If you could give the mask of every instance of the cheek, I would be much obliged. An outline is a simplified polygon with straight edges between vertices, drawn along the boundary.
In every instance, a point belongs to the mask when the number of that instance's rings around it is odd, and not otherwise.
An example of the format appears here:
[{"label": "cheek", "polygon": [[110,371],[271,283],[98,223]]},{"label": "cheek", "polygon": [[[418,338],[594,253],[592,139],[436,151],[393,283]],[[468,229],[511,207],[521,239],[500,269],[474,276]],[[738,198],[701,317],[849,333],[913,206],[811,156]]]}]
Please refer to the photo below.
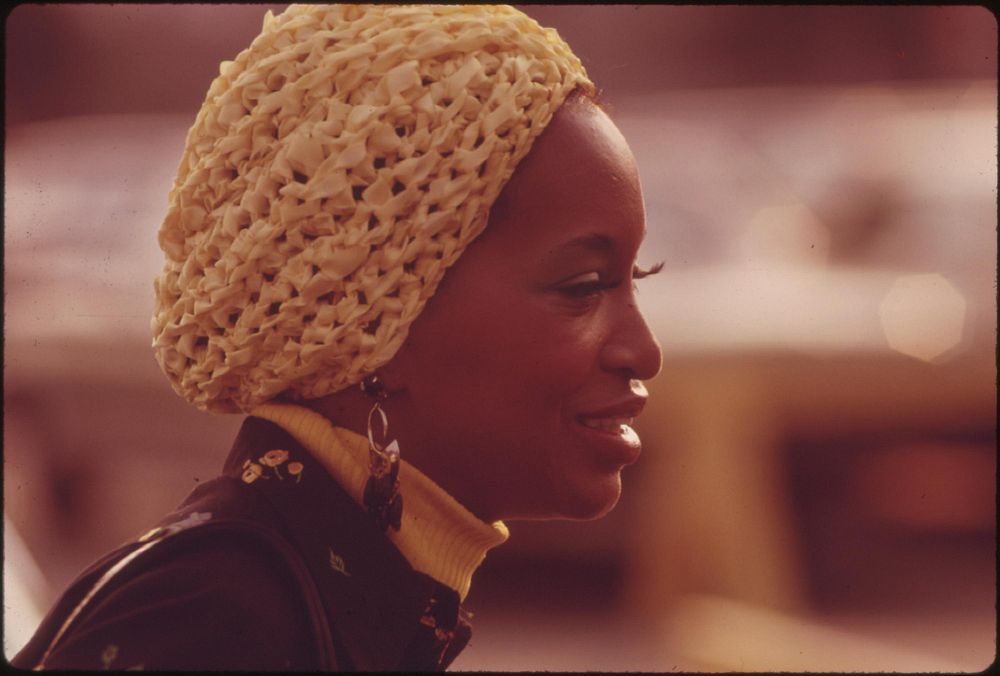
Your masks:
[{"label": "cheek", "polygon": [[482,312],[475,320],[474,334],[464,336],[470,342],[456,341],[450,345],[450,354],[460,355],[464,371],[491,382],[493,391],[503,390],[503,396],[517,400],[545,398],[575,390],[584,383],[596,363],[596,341],[572,319],[553,312],[537,299],[531,298],[516,305],[513,311],[502,313]]},{"label": "cheek", "polygon": [[407,363],[404,376],[413,395],[412,402],[422,416],[438,416],[444,410],[448,421],[442,421],[451,431],[471,435],[499,422],[504,430],[532,428],[547,429],[559,421],[577,391],[585,387],[596,371],[600,340],[599,317],[574,317],[544,295],[522,287],[509,272],[485,273],[496,268],[488,263],[470,258],[467,266],[445,282],[412,327],[407,344],[394,361]]},{"label": "cheek", "polygon": [[414,399],[433,416],[432,406],[451,411],[452,424],[464,427],[485,426],[491,420],[502,419],[507,429],[556,419],[573,394],[585,384],[594,367],[596,351],[586,333],[575,330],[573,320],[534,308],[528,300],[514,305],[521,311],[491,312],[488,304],[465,308],[461,321],[445,323],[434,317],[415,332],[410,361],[419,373],[412,378],[422,392]]}]

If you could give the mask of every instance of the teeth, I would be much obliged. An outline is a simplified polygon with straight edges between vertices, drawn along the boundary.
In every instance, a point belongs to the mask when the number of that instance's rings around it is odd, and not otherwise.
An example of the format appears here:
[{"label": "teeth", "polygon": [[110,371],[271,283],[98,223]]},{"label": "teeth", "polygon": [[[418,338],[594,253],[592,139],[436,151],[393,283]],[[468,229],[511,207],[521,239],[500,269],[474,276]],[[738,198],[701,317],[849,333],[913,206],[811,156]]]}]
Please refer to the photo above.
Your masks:
[{"label": "teeth", "polygon": [[581,418],[580,421],[584,426],[605,431],[614,432],[620,431],[622,427],[629,427],[635,419],[630,417],[628,418]]}]

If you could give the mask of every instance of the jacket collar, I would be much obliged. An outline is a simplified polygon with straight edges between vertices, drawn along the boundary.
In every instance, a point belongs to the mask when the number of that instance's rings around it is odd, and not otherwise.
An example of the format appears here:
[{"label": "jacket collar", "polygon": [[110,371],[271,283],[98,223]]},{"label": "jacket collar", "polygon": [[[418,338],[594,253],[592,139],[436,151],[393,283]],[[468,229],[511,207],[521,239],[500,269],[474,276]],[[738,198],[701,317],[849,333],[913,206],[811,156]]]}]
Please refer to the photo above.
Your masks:
[{"label": "jacket collar", "polygon": [[278,520],[291,543],[299,550],[315,580],[334,633],[342,642],[337,653],[346,652],[351,664],[342,666],[360,670],[433,669],[446,667],[469,638],[470,629],[464,617],[460,617],[458,593],[413,568],[367,514],[295,439],[275,424],[250,416],[244,422],[225,465],[224,474],[238,479],[263,495],[277,513]]},{"label": "jacket collar", "polygon": [[[386,529],[386,534],[415,570],[422,572],[457,591],[463,601],[469,590],[472,577],[490,549],[504,542],[509,534],[504,522],[484,523],[421,471],[401,457],[399,461],[398,482],[403,507],[400,529]],[[291,435],[327,470],[329,475],[359,504],[364,504],[365,487],[370,477],[369,440],[363,436],[335,426],[321,414],[297,404],[272,402],[256,407],[249,415],[273,422]]]}]

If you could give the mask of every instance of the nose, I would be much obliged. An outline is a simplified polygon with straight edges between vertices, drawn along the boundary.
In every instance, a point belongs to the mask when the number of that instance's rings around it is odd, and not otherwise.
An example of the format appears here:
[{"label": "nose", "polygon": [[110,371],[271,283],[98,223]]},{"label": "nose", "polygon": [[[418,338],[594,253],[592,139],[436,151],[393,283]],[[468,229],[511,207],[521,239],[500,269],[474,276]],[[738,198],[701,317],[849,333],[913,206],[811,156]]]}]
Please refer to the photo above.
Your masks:
[{"label": "nose", "polygon": [[630,379],[648,380],[656,376],[660,371],[662,364],[662,355],[660,345],[638,307],[633,297],[627,301],[601,351],[601,365],[605,370],[619,373]]}]

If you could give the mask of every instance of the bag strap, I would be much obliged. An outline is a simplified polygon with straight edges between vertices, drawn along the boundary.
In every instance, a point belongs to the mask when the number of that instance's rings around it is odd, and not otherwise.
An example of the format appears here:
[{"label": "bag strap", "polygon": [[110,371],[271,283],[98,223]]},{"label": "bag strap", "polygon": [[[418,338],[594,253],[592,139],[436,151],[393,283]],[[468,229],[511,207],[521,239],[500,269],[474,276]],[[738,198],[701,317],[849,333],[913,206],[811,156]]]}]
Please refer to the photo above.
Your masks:
[{"label": "bag strap", "polygon": [[68,615],[50,642],[34,670],[45,670],[47,660],[61,639],[73,624],[82,611],[96,595],[103,588],[111,581],[114,576],[140,555],[151,548],[163,538],[157,538],[145,543],[120,559],[105,571],[90,590],[72,610]]},{"label": "bag strap", "polygon": [[315,646],[322,670],[337,670],[336,650],[333,645],[327,616],[314,581],[301,557],[295,549],[270,530],[253,522],[238,520],[218,520],[209,522],[196,523],[181,530],[172,529],[168,527],[158,528],[152,537],[111,564],[70,612],[51,640],[34,670],[44,670],[51,654],[85,609],[124,569],[158,545],[162,545],[168,538],[172,541],[195,534],[221,530],[246,534],[264,542],[281,555],[296,579],[309,615],[309,623],[313,630]]}]

